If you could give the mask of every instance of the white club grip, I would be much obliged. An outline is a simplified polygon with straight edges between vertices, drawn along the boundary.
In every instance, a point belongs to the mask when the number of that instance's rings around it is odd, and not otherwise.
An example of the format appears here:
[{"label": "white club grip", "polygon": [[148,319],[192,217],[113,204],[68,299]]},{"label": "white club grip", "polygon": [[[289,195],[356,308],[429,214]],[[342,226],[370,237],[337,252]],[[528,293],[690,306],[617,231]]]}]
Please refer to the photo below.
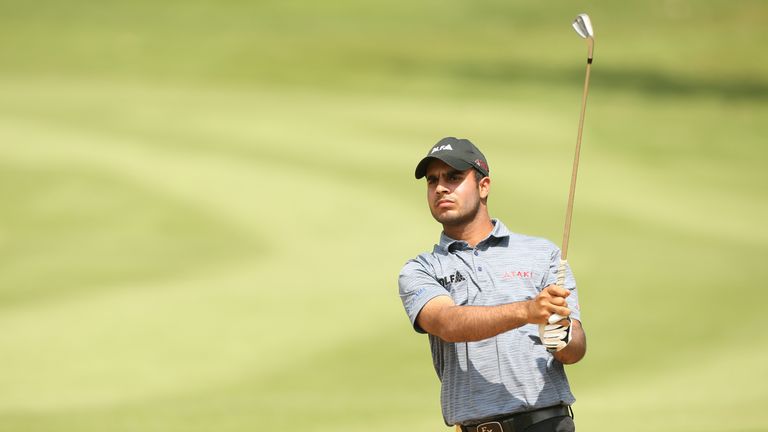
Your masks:
[{"label": "white club grip", "polygon": [[566,273],[567,260],[560,259],[560,261],[557,273],[557,280],[556,284],[561,287],[564,287],[565,283]]},{"label": "white club grip", "polygon": [[[560,259],[560,261],[557,273],[557,280],[556,284],[560,287],[564,287],[565,283],[566,273],[567,260]],[[549,317],[548,321],[551,325],[560,321],[565,318],[557,314],[554,314]]]}]

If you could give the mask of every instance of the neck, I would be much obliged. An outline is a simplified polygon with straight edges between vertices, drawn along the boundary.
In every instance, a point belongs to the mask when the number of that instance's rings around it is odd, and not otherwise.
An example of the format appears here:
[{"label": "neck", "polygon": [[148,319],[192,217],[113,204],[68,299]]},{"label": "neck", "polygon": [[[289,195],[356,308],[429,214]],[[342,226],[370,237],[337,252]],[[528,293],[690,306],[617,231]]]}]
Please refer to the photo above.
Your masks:
[{"label": "neck", "polygon": [[479,212],[476,218],[469,222],[459,225],[447,225],[443,224],[443,230],[445,234],[452,239],[464,241],[469,244],[469,246],[474,247],[491,233],[493,229],[493,224],[490,217],[487,212]]}]

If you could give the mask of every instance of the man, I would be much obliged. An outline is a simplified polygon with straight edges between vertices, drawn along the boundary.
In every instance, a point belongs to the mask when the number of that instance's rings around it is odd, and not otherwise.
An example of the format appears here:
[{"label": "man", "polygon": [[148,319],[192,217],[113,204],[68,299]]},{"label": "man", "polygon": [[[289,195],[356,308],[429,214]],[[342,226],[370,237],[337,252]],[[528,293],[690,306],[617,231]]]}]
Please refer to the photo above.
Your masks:
[{"label": "man", "polygon": [[[502,222],[489,216],[487,204],[491,183],[488,164],[483,154],[468,140],[449,137],[439,141],[416,166],[416,179],[427,177],[427,200],[432,216],[444,227],[439,242],[430,253],[424,253],[406,263],[399,276],[399,289],[402,302],[416,331],[429,334],[434,367],[441,382],[441,406],[446,424],[471,432],[574,431],[571,406],[574,400],[562,365],[578,362],[586,353],[586,339],[581,325],[574,277],[567,267],[565,287],[555,286],[560,250],[549,241],[510,232]],[[555,313],[560,322],[544,327]],[[557,343],[542,344],[542,337],[549,341],[555,338]]]}]

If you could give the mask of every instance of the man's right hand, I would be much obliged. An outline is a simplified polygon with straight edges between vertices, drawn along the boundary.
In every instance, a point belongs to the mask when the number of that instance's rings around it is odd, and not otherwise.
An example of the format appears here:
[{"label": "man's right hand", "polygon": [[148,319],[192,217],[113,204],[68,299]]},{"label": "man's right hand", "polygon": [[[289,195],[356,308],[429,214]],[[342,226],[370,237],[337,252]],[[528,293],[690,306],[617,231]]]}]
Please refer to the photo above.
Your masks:
[{"label": "man's right hand", "polygon": [[553,314],[557,314],[563,317],[567,317],[571,313],[567,305],[566,298],[570,295],[570,291],[554,284],[545,287],[534,299],[527,301],[528,322],[534,324],[549,324],[548,319]]}]

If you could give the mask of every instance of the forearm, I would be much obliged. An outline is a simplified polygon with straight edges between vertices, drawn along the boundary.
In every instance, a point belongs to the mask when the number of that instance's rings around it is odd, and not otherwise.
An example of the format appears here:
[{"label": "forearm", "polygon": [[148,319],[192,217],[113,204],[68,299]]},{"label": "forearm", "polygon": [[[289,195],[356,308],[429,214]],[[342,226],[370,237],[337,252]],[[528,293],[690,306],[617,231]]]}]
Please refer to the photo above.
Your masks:
[{"label": "forearm", "polygon": [[526,302],[517,302],[495,306],[453,306],[442,309],[436,318],[436,327],[435,335],[448,342],[467,342],[483,340],[522,326],[528,323],[528,312]]},{"label": "forearm", "polygon": [[431,299],[424,305],[416,319],[416,324],[423,330],[448,342],[466,342],[483,340],[522,326],[526,324],[544,324],[552,314],[558,314],[562,316],[568,316],[571,312],[566,306],[565,298],[570,292],[554,285],[550,285],[540,292],[535,299],[493,306],[457,306],[450,296],[438,296]]},{"label": "forearm", "polygon": [[557,360],[564,364],[573,364],[581,360],[584,356],[586,352],[586,337],[583,328],[578,320],[572,320],[572,339],[565,348],[553,354]]}]

